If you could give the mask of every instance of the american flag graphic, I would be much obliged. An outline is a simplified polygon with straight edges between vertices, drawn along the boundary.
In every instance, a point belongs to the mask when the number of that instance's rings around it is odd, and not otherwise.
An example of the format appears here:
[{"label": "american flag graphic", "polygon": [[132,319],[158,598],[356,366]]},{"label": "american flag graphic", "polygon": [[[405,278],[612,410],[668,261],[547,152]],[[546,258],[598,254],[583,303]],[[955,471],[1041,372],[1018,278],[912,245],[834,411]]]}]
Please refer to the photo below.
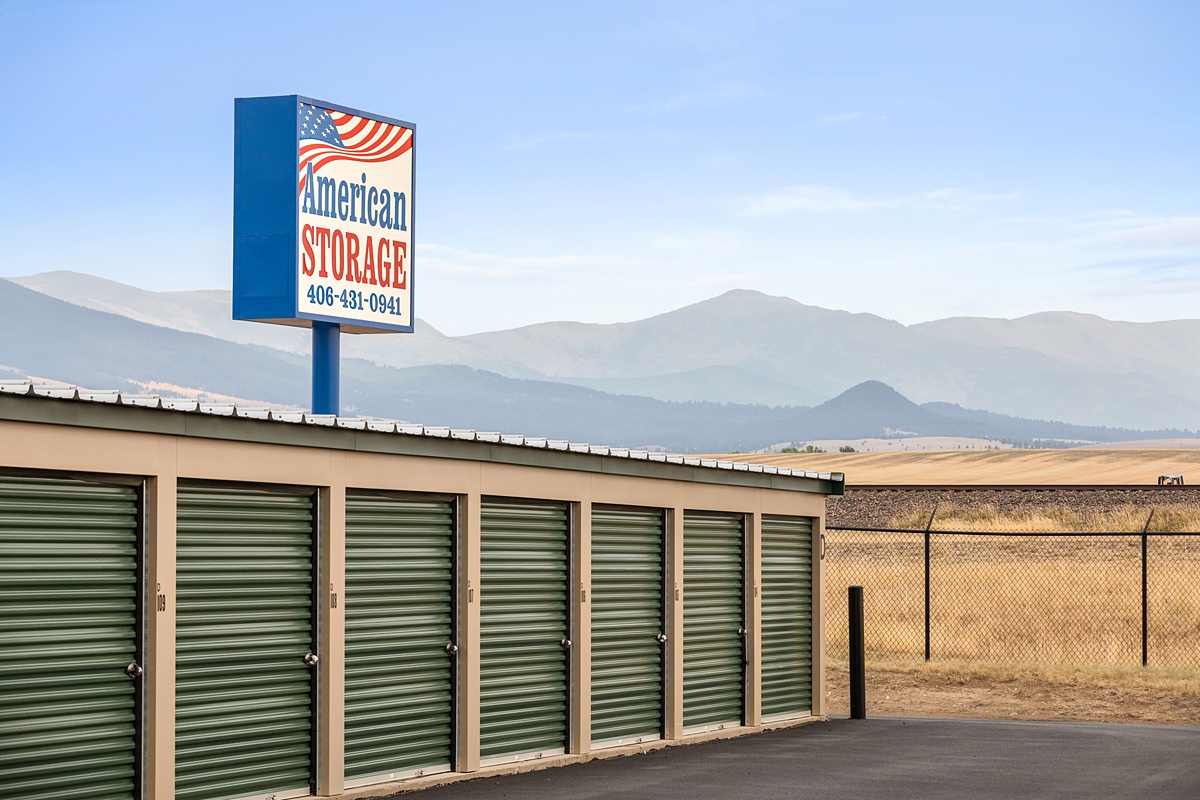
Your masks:
[{"label": "american flag graphic", "polygon": [[390,161],[409,151],[412,146],[412,129],[316,107],[302,102],[298,108],[299,138],[299,184],[298,194],[303,192],[306,180],[307,167],[310,162],[315,174],[326,164],[341,160],[366,163],[376,163]]}]

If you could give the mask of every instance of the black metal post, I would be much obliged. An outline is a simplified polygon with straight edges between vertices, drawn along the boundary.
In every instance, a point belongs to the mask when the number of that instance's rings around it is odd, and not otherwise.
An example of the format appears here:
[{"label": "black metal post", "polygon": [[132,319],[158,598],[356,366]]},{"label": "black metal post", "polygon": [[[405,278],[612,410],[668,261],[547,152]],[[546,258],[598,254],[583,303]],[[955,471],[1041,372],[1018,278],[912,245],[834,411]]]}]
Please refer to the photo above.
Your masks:
[{"label": "black metal post", "polygon": [[1142,593],[1142,666],[1148,666],[1148,530],[1153,517],[1154,510],[1152,509],[1143,530],[1141,540]]},{"label": "black metal post", "polygon": [[850,681],[850,715],[852,719],[866,719],[866,713],[864,611],[863,586],[849,586],[849,627],[850,661],[849,665]]},{"label": "black metal post", "polygon": [[924,654],[925,661],[929,662],[931,658],[931,618],[930,563],[930,534],[928,530],[924,533],[924,643],[925,647]]},{"label": "black metal post", "polygon": [[930,661],[931,657],[931,542],[930,530],[937,510],[936,502],[926,526],[924,537],[924,587],[925,661]]}]

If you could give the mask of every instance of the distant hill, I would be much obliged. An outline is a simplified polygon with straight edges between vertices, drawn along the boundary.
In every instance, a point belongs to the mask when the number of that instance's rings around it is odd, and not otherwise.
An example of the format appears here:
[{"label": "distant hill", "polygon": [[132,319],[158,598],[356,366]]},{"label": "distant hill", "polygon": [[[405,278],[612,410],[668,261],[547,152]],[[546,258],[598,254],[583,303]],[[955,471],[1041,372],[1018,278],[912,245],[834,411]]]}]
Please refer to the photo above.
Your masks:
[{"label": "distant hill", "polygon": [[782,381],[761,376],[735,367],[723,366],[709,366],[681,372],[642,377],[580,378],[558,378],[563,382],[615,393],[643,396],[666,400],[684,402],[700,400],[725,403],[753,402],[772,406],[813,405],[826,400],[825,396]]},{"label": "distant hill", "polygon": [[814,408],[798,411],[793,422],[804,435],[791,437],[792,440],[888,438],[906,435],[960,437],[1001,440],[1027,446],[1039,440],[1112,442],[1138,438],[1171,438],[1187,436],[1189,432],[1176,429],[1155,431],[1151,434],[1130,429],[1077,425],[1053,421],[1033,420],[967,409],[948,403],[915,404],[888,385],[878,381],[867,381]]},{"label": "distant hill", "polygon": [[[1200,320],[1142,323],[1116,322],[1069,312],[1048,312],[1011,320],[956,318],[907,326],[875,315],[829,310],[751,291],[735,290],[706,301],[638,321],[612,324],[555,322],[466,336],[446,336],[419,320],[414,335],[344,337],[343,355],[389,366],[461,365],[513,377],[568,383],[612,393],[633,394],[664,400],[773,405],[815,405],[865,381],[879,379],[916,403],[943,402],[1023,418],[1066,420],[1075,424],[1152,429],[1200,427]],[[16,279],[22,285],[73,303],[151,323],[237,342],[258,344],[301,354],[308,352],[306,331],[230,321],[228,292],[149,292],[73,272],[55,272]]]},{"label": "distant hill", "polygon": [[0,279],[0,363],[26,375],[75,383],[91,388],[113,388],[131,390],[150,382],[194,388],[256,401],[296,405],[307,404],[308,384],[307,358],[259,346],[241,344],[144,323],[118,315],[80,308]]}]

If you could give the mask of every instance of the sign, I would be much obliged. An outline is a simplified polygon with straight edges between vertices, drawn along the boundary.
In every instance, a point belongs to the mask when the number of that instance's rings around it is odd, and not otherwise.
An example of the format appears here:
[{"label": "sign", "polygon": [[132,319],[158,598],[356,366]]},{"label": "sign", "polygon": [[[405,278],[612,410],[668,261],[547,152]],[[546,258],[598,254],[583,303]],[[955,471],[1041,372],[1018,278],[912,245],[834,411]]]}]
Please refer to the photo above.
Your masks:
[{"label": "sign", "polygon": [[235,101],[234,290],[234,319],[310,327],[314,321],[338,324],[348,333],[405,332],[413,331],[414,125],[300,96],[242,98]]}]

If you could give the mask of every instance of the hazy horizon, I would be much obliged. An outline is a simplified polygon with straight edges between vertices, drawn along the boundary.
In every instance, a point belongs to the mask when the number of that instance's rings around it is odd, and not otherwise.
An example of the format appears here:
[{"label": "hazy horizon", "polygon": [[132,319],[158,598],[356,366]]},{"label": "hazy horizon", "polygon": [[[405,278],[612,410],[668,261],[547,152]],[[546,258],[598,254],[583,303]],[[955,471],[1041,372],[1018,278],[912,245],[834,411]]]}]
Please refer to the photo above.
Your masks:
[{"label": "hazy horizon", "polygon": [[[998,316],[958,314],[935,318],[904,321],[870,311],[856,311],[845,308],[822,306],[804,302],[800,299],[781,294],[774,294],[751,288],[738,286],[715,290],[710,294],[682,305],[667,307],[644,315],[617,319],[582,320],[565,318],[549,318],[501,327],[467,331],[460,333],[447,332],[444,328],[420,313],[416,314],[418,321],[449,337],[455,338],[484,333],[500,332],[520,327],[562,322],[571,323],[608,325],[642,321],[651,317],[664,315],[688,306],[695,305],[735,292],[753,292],[780,299],[792,300],[800,304],[829,311],[871,315],[910,328],[932,322],[941,322],[958,318],[992,320],[1009,322],[1046,314],[1079,314],[1093,316],[1112,322],[1150,323],[1200,320],[1200,308],[1191,316],[1142,321],[1082,312],[1064,308],[1048,308],[1033,310],[1018,316]],[[69,273],[107,280],[128,287],[156,294],[199,292],[230,292],[230,287],[203,287],[160,290],[113,278],[75,270],[60,269],[33,273],[2,276],[0,278],[21,283],[53,273]],[[260,325],[265,323],[251,321],[233,320],[239,324]]]}]

